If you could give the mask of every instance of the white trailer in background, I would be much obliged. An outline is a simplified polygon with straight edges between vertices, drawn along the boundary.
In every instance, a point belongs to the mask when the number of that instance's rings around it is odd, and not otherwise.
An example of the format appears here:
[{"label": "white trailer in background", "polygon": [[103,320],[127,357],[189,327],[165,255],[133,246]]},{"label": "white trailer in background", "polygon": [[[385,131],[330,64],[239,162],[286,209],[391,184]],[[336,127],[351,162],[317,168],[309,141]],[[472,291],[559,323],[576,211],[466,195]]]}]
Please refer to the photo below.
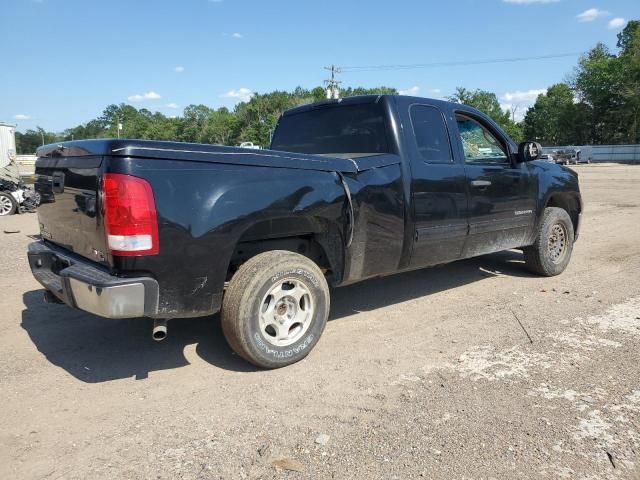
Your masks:
[{"label": "white trailer in background", "polygon": [[15,132],[16,126],[8,123],[0,122],[0,179],[5,178],[17,182],[20,180],[20,175],[18,167],[15,162],[16,158],[16,151]]}]

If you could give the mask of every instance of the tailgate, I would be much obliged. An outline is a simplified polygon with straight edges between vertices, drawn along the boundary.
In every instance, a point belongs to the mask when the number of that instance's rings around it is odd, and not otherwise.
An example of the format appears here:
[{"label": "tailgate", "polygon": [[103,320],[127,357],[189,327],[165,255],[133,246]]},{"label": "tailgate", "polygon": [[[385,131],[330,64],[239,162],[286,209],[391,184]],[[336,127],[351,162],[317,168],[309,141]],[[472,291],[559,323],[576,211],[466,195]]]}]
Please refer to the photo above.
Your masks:
[{"label": "tailgate", "polygon": [[49,156],[37,158],[35,188],[41,196],[41,206],[37,209],[41,236],[47,240],[94,261],[109,265],[109,258],[107,254],[105,234],[100,212],[98,193],[103,157],[99,155],[87,155],[83,156]]}]

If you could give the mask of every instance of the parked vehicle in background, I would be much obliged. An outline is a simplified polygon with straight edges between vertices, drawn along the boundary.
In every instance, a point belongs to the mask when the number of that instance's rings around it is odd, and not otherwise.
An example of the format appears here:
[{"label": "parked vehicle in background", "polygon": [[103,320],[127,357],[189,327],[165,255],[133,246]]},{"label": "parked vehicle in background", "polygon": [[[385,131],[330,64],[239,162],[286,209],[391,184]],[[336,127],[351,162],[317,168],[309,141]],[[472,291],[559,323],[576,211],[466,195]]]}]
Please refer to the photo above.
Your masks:
[{"label": "parked vehicle in background", "polygon": [[241,148],[251,149],[260,150],[262,149],[262,147],[258,145],[256,145],[252,142],[243,142],[238,146]]},{"label": "parked vehicle in background", "polygon": [[22,213],[35,212],[40,202],[40,195],[31,188],[22,183],[0,178],[0,216],[12,215],[16,213]]},{"label": "parked vehicle in background", "polygon": [[556,163],[556,161],[553,155],[551,154],[543,154],[540,156],[540,160],[550,163]]},{"label": "parked vehicle in background", "polygon": [[567,149],[563,150],[558,150],[556,154],[556,163],[566,165],[572,164],[577,165],[579,162],[580,151],[573,149]]},{"label": "parked vehicle in background", "polygon": [[0,216],[11,215],[17,213],[34,212],[39,203],[39,195],[23,183],[21,179],[19,168],[16,162],[15,125],[4,123],[0,123]]},{"label": "parked vehicle in background", "polygon": [[38,211],[42,239],[29,245],[28,258],[34,277],[46,288],[46,298],[108,318],[154,317],[154,339],[166,337],[166,319],[210,315],[222,310],[222,328],[229,345],[242,357],[260,367],[277,368],[299,361],[312,350],[325,328],[330,308],[330,288],[378,277],[513,248],[523,248],[526,267],[543,276],[559,275],[568,265],[579,230],[582,204],[576,172],[538,161],[542,146],[533,142],[516,145],[493,120],[474,108],[443,101],[404,96],[370,95],[301,106],[284,113],[278,121],[269,150],[258,151],[207,145],[118,139],[68,142],[39,148],[35,183],[44,200]]},{"label": "parked vehicle in background", "polygon": [[577,160],[576,164],[580,163],[584,163],[588,164],[590,163],[590,159],[588,156],[584,155],[582,151],[578,149],[577,151],[576,149],[576,154]]}]

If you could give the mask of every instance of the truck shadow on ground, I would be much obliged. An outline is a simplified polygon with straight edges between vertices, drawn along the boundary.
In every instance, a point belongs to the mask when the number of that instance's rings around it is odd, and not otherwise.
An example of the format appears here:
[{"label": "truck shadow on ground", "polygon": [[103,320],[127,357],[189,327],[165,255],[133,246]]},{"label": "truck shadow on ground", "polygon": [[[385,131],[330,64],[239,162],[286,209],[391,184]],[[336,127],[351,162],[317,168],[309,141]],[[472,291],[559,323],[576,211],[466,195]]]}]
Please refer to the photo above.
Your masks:
[{"label": "truck shadow on ground", "polygon": [[[196,354],[205,361],[222,369],[243,372],[254,372],[259,370],[233,353],[227,344],[222,333],[219,316],[190,319],[178,319],[170,321],[168,339],[158,344],[151,339],[152,320],[145,319],[107,320],[60,305],[44,304],[42,289],[23,294],[24,306],[21,324],[39,350],[49,361],[83,382],[96,383],[125,378],[146,379],[150,372],[183,367],[189,364],[184,352],[186,346],[196,344]],[[332,291],[331,322],[363,311],[369,311],[464,285],[501,274],[514,277],[531,277],[524,268],[521,252],[508,251],[428,269],[415,271],[372,280]]]}]

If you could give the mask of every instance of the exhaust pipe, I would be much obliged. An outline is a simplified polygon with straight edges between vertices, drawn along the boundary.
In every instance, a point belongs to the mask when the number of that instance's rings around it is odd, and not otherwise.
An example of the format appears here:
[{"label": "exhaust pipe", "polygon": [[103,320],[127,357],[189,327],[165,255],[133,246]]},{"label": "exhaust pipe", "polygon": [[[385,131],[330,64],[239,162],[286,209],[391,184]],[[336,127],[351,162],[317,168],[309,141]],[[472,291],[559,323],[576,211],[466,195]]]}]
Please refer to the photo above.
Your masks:
[{"label": "exhaust pipe", "polygon": [[164,340],[167,336],[167,319],[154,319],[154,324],[153,328],[152,335],[153,340],[159,342]]},{"label": "exhaust pipe", "polygon": [[63,304],[64,302],[57,297],[51,292],[49,290],[45,290],[44,295],[44,300],[46,303],[57,304]]}]

